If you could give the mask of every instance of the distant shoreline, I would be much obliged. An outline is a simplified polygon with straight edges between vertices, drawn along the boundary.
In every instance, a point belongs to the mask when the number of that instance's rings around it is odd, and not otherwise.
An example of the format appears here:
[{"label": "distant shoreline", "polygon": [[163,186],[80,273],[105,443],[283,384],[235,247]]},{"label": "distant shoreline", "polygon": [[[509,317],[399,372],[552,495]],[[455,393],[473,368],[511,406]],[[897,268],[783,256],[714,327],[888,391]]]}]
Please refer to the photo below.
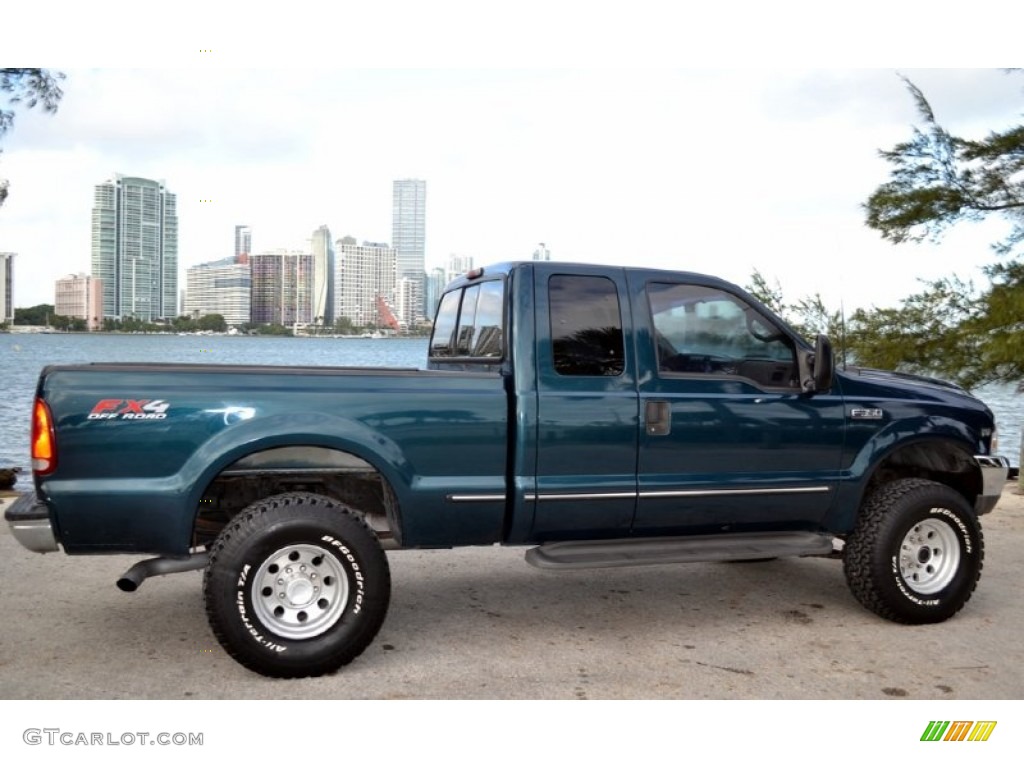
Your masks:
[{"label": "distant shoreline", "polygon": [[145,336],[172,337],[183,336],[245,338],[345,339],[373,340],[377,341],[394,340],[428,339],[430,334],[380,335],[320,333],[314,334],[294,334],[288,335],[215,332],[138,331],[67,331],[51,329],[47,330],[42,326],[17,326],[17,330],[12,328],[0,330],[0,334],[5,334],[14,336],[27,335],[96,336]]}]

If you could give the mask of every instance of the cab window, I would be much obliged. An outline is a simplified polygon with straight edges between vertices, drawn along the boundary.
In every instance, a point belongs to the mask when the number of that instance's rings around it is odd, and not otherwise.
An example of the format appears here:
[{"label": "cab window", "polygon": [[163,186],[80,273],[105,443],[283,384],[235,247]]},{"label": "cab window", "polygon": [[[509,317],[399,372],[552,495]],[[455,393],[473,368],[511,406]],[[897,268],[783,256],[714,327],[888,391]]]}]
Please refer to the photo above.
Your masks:
[{"label": "cab window", "polygon": [[794,388],[799,386],[794,342],[768,318],[740,297],[717,288],[692,284],[650,283],[647,291],[652,319],[659,375],[693,375],[746,378],[765,388]]},{"label": "cab window", "polygon": [[617,290],[614,282],[607,278],[598,276],[554,275],[549,280],[549,297],[552,349],[554,369],[558,374],[568,376],[620,376],[625,369],[623,328]]}]

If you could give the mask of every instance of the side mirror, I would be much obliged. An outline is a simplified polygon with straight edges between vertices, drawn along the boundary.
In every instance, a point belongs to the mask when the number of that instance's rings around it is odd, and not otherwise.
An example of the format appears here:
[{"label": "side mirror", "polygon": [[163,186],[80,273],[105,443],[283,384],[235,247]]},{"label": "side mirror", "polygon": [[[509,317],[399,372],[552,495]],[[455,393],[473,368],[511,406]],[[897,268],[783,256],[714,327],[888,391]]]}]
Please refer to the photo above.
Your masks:
[{"label": "side mirror", "polygon": [[829,390],[832,385],[834,369],[834,359],[832,346],[827,336],[818,334],[814,352],[803,352],[799,354],[800,370],[803,392],[807,393],[824,392]]},{"label": "side mirror", "polygon": [[832,385],[834,369],[834,358],[832,346],[827,336],[819,334],[816,340],[814,359],[812,365],[812,376],[815,391],[820,392],[828,391]]}]

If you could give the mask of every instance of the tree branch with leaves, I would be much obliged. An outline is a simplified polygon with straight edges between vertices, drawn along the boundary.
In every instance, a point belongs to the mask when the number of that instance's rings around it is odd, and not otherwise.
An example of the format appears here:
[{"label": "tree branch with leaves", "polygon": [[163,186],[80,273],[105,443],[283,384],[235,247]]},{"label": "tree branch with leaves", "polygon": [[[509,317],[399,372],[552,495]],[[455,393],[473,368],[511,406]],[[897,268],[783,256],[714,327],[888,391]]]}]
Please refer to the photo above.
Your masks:
[{"label": "tree branch with leaves", "polygon": [[[16,107],[31,109],[39,105],[44,112],[55,113],[63,94],[60,83],[66,76],[62,73],[36,68],[0,68],[0,98],[5,98],[7,108],[0,108],[0,139],[13,127]],[[8,195],[8,181],[0,178],[0,207]]]},{"label": "tree branch with leaves", "polygon": [[998,255],[1009,260],[984,269],[991,285],[981,290],[955,276],[928,283],[923,291],[905,299],[899,309],[859,310],[852,319],[851,349],[861,363],[944,376],[970,388],[988,382],[1024,383],[1024,265],[1019,261],[1024,240],[1024,125],[1016,125],[977,140],[955,136],[941,126],[923,93],[906,78],[902,78],[914,100],[924,127],[915,127],[911,139],[879,153],[891,166],[889,181],[879,186],[865,202],[866,224],[894,243],[929,241],[939,242],[947,229],[963,222],[999,217],[1011,224],[1008,235],[991,246]]},{"label": "tree branch with leaves", "polygon": [[964,221],[979,221],[993,214],[1005,216],[1013,226],[1009,235],[994,246],[1001,255],[1009,255],[1024,239],[1024,126],[1017,125],[1000,132],[992,132],[983,140],[970,140],[954,136],[940,125],[923,93],[908,79],[902,78],[913,98],[925,127],[914,127],[912,139],[878,154],[891,165],[890,180],[877,188],[864,205],[867,225],[894,243],[928,240],[938,242],[949,227]]}]

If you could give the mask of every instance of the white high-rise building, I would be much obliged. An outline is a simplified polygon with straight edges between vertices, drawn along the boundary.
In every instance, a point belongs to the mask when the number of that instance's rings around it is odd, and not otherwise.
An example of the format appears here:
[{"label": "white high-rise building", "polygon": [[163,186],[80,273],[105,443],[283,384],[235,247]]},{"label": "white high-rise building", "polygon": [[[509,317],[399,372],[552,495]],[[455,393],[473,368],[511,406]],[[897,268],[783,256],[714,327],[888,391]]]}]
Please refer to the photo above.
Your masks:
[{"label": "white high-rise building", "polygon": [[396,304],[396,251],[386,244],[365,242],[358,246],[354,238],[346,237],[336,242],[335,304],[334,313],[335,318],[348,318],[355,326],[387,325],[387,318],[381,318],[379,298],[392,314],[398,315]]},{"label": "white high-rise building", "polygon": [[128,318],[151,321],[161,318],[172,318],[177,315],[178,271],[176,197],[166,189],[164,182],[118,174],[115,178],[95,187],[92,221],[92,276],[101,281],[103,290],[103,317]]},{"label": "white high-rise building", "polygon": [[551,261],[550,249],[542,242],[534,249],[532,260],[535,261]]},{"label": "white high-rise building", "polygon": [[195,318],[213,314],[221,314],[229,326],[239,326],[251,322],[251,272],[248,256],[243,255],[197,265],[187,269],[186,274],[187,289],[183,312],[187,316]]},{"label": "white high-rise building", "polygon": [[393,209],[392,246],[395,252],[398,279],[406,278],[414,283],[410,288],[410,294],[418,292],[419,304],[411,302],[407,308],[407,314],[401,319],[408,324],[414,324],[425,316],[424,298],[425,262],[425,225],[426,181],[417,179],[404,179],[393,181]]},{"label": "white high-rise building", "polygon": [[0,252],[0,323],[12,323],[14,318],[13,291],[13,264],[16,253],[8,252]]}]

